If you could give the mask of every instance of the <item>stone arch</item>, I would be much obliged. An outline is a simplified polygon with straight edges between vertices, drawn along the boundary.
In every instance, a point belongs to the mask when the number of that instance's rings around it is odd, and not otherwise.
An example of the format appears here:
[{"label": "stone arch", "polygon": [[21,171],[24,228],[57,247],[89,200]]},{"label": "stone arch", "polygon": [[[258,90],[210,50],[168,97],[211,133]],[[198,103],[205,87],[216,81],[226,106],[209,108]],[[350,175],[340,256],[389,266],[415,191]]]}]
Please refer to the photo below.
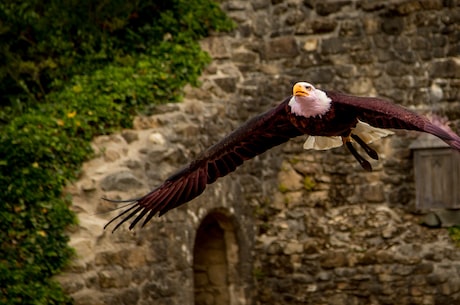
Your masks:
[{"label": "stone arch", "polygon": [[208,214],[201,223],[196,233],[193,254],[194,291],[195,305],[227,305],[242,304],[246,303],[245,298],[243,278],[240,271],[241,270],[240,247],[237,236],[237,228],[233,216],[226,211],[222,210],[215,210]]}]

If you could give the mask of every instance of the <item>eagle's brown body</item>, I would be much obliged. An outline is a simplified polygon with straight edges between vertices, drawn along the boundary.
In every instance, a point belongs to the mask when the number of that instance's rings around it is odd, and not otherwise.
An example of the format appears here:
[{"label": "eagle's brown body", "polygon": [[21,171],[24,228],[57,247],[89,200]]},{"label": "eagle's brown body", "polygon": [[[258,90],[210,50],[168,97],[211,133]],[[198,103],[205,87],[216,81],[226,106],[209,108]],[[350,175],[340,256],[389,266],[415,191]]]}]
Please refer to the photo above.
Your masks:
[{"label": "eagle's brown body", "polygon": [[174,208],[191,200],[201,194],[209,184],[233,171],[245,161],[293,138],[305,134],[316,136],[349,136],[358,120],[379,128],[390,128],[414,130],[430,133],[442,139],[455,149],[460,151],[460,137],[446,128],[432,123],[426,118],[388,101],[376,98],[357,97],[330,91],[324,91],[331,101],[329,110],[322,115],[310,117],[294,114],[289,103],[292,97],[287,98],[277,106],[251,119],[216,144],[207,149],[193,161],[170,177],[160,186],[141,198],[129,201],[134,205],[110,221],[107,225],[119,218],[125,217],[114,227],[114,231],[123,223],[136,215],[129,228],[131,229],[144,217],[143,225],[149,221],[155,214],[161,215]]},{"label": "eagle's brown body", "polygon": [[317,116],[312,118],[307,118],[290,113],[290,107],[286,104],[286,113],[292,125],[304,134],[315,136],[337,136],[348,135],[351,129],[356,125],[358,121],[355,114],[349,111],[346,111],[346,107],[343,107],[343,105],[332,103],[331,107],[327,113],[321,116]]}]

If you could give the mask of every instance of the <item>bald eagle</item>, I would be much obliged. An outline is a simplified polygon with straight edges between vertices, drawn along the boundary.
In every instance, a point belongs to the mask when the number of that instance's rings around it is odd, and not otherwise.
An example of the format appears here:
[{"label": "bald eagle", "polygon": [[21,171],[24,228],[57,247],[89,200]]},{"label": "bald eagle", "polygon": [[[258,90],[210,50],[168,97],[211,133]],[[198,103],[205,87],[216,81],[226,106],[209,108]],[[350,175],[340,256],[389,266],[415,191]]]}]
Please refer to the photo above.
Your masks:
[{"label": "bald eagle", "polygon": [[366,144],[392,133],[386,128],[413,130],[432,134],[440,138],[453,148],[460,151],[460,138],[446,126],[430,122],[427,118],[381,98],[354,96],[332,91],[321,90],[306,82],[298,82],[293,87],[293,93],[277,106],[249,120],[220,141],[203,152],[194,160],[165,180],[163,184],[140,198],[121,202],[130,202],[129,208],[111,220],[104,228],[116,220],[121,219],[113,229],[114,232],[123,223],[134,217],[129,227],[130,230],[144,217],[142,227],[156,214],[163,215],[168,211],[190,201],[201,194],[207,185],[232,172],[245,161],[289,140],[300,135],[308,135],[304,148],[309,149],[327,149],[344,145],[367,172],[372,170],[370,163],[356,151],[353,142],[359,144],[371,158],[378,159],[378,153]]}]

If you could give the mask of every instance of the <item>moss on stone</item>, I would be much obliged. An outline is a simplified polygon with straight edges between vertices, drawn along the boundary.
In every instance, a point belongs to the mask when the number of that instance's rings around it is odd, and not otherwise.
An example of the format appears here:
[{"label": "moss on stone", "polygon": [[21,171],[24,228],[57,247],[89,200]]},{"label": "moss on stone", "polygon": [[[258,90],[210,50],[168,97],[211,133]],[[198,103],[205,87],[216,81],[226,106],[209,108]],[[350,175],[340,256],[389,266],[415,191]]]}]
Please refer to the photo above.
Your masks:
[{"label": "moss on stone", "polygon": [[316,184],[313,178],[309,177],[310,176],[305,176],[304,181],[304,189],[307,191],[311,191],[315,188]]}]

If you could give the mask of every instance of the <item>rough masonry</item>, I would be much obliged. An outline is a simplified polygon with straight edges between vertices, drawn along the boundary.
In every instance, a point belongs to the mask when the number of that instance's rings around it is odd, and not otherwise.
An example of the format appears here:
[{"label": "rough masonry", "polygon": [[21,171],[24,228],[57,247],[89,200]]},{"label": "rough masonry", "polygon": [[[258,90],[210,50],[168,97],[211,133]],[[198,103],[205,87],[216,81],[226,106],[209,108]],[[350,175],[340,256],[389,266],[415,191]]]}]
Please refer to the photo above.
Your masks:
[{"label": "rough masonry", "polygon": [[93,144],[98,156],[85,164],[80,180],[68,186],[80,223],[69,232],[78,256],[58,279],[77,304],[178,304],[332,304],[336,305],[381,304],[460,304],[460,250],[449,237],[446,229],[428,228],[420,224],[421,211],[415,209],[414,174],[410,144],[418,135],[412,132],[401,132],[374,145],[382,159],[373,164],[374,172],[366,173],[344,149],[316,152],[302,151],[303,138],[299,137],[246,163],[234,173],[209,186],[204,194],[190,203],[150,222],[145,228],[129,231],[124,227],[114,234],[101,227],[118,212],[100,197],[124,199],[140,196],[159,184],[174,171],[250,117],[274,105],[288,95],[294,82],[304,79],[322,88],[331,88],[359,95],[376,95],[388,98],[422,113],[439,115],[450,119],[453,130],[460,131],[460,0],[405,0],[401,1],[321,0],[225,0],[220,3],[237,24],[235,32],[211,36],[201,43],[214,59],[204,74],[200,88],[187,88],[184,103],[156,107],[152,116],[135,118],[134,129],[96,138]]}]

